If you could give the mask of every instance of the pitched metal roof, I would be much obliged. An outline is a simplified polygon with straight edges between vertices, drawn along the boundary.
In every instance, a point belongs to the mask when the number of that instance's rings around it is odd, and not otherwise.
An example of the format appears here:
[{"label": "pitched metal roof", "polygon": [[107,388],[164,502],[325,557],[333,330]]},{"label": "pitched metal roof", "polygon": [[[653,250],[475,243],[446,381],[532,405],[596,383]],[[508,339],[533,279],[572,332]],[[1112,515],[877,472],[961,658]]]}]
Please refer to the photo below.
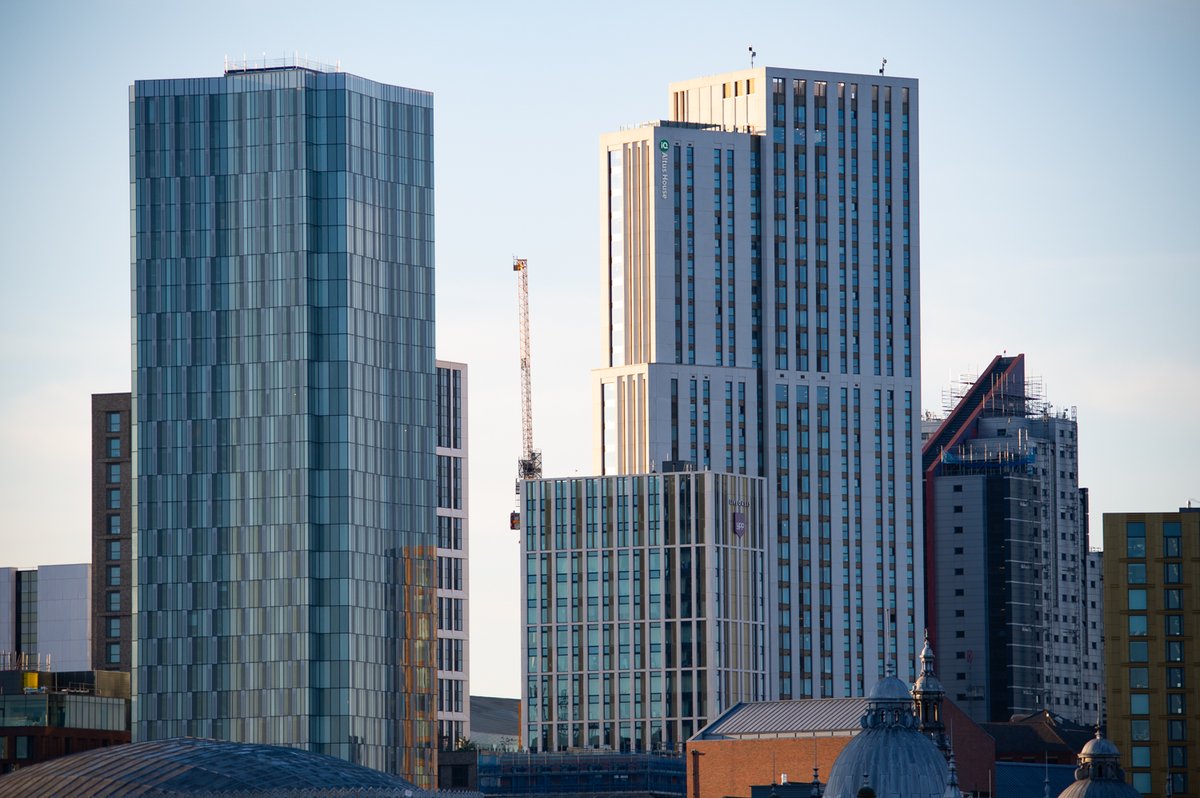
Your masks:
[{"label": "pitched metal roof", "polygon": [[866,711],[868,700],[862,697],[803,700],[792,700],[744,703],[737,704],[698,732],[691,740],[738,739],[791,736],[799,734],[850,735],[861,731],[861,719]]}]

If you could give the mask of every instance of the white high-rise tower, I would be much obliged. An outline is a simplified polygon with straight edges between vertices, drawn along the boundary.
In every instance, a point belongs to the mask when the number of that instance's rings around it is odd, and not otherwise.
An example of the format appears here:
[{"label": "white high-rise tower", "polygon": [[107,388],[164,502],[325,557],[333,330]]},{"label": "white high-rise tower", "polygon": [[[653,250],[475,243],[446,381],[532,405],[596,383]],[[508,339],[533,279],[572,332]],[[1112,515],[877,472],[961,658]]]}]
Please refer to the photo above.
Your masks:
[{"label": "white high-rise tower", "polygon": [[604,136],[601,147],[605,367],[594,373],[597,472],[608,475],[646,472],[690,461],[697,468],[766,477],[770,680],[782,699],[862,695],[884,674],[885,662],[912,669],[924,629],[919,441],[919,272],[917,80],[759,67],[670,86],[671,119]]}]

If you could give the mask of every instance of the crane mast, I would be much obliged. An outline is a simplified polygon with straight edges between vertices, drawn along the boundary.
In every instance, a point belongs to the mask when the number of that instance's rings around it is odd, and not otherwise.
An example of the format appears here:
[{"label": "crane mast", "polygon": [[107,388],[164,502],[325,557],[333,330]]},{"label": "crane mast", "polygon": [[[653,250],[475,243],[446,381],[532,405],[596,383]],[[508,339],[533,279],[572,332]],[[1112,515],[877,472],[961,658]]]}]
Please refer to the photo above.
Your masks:
[{"label": "crane mast", "polygon": [[518,273],[519,326],[522,411],[522,453],[518,463],[518,480],[540,479],[542,475],[542,453],[533,447],[533,424],[531,390],[531,356],[528,299],[528,268],[527,259],[514,257],[513,270]]}]

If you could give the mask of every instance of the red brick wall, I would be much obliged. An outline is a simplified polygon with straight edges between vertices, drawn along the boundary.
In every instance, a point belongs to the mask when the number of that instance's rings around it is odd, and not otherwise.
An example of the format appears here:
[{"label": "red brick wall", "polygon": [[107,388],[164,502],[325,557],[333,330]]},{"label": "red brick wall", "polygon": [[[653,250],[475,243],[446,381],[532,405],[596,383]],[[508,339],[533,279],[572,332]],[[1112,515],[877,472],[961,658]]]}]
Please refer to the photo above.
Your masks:
[{"label": "red brick wall", "polygon": [[[853,737],[847,736],[766,739],[694,741],[687,743],[688,798],[695,798],[695,769],[699,769],[700,798],[750,798],[750,785],[763,785],[778,782],[781,773],[787,773],[789,782],[811,782],[814,763],[819,767],[822,783],[827,778],[834,760]],[[691,754],[698,750],[704,754],[697,759]]]},{"label": "red brick wall", "polygon": [[965,793],[969,791],[987,794],[990,786],[994,785],[995,740],[950,701],[946,699],[942,706],[942,718],[949,732],[958,771],[960,790]]}]

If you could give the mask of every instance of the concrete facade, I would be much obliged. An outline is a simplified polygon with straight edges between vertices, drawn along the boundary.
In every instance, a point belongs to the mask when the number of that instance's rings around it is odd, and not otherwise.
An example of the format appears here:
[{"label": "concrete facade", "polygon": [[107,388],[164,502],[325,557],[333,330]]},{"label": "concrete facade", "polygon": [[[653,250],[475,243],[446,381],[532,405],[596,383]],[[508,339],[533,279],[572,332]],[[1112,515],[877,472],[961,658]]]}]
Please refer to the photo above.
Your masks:
[{"label": "concrete facade", "polygon": [[674,750],[711,719],[734,703],[765,698],[768,636],[765,614],[765,535],[762,524],[764,505],[761,479],[710,472],[709,471],[522,481],[522,598],[525,611],[522,657],[523,744],[535,752],[599,749],[622,751]]},{"label": "concrete facade", "polygon": [[783,698],[865,695],[891,661],[903,669],[915,662],[923,627],[923,541],[917,530],[923,497],[916,488],[919,463],[919,192],[917,80],[762,67],[670,85],[670,119],[607,135],[600,142],[603,367],[593,373],[595,470],[606,475],[639,473],[676,464],[763,477],[772,497],[767,506],[771,691]]},{"label": "concrete facade", "polygon": [[929,608],[939,650],[943,652],[941,677],[948,694],[978,722],[999,721],[1045,709],[1076,722],[1095,722],[1102,691],[1102,617],[1094,606],[1097,575],[1090,567],[1087,490],[1078,486],[1078,426],[1074,411],[1054,410],[1039,397],[1036,385],[1025,377],[1024,355],[996,358],[928,437],[924,446]]},{"label": "concrete facade", "polygon": [[439,748],[443,751],[455,748],[461,740],[471,739],[469,676],[469,555],[468,402],[467,368],[465,364],[439,360],[437,364],[438,379],[438,506],[437,510],[438,540],[437,626],[438,730]]},{"label": "concrete facade", "polygon": [[132,613],[132,459],[131,393],[92,394],[91,413],[92,492],[91,519],[92,589],[92,642],[91,667],[97,670],[131,671]]}]

